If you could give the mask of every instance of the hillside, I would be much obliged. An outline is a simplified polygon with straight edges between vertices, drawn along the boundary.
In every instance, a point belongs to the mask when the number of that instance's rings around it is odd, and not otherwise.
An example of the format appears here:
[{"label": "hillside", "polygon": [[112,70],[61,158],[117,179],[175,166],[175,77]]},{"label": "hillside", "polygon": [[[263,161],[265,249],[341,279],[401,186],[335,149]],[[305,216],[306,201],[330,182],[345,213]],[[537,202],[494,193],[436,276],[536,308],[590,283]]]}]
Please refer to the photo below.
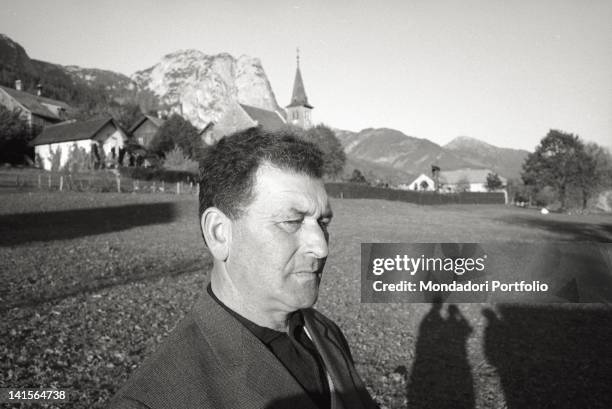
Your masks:
[{"label": "hillside", "polygon": [[335,130],[336,135],[342,144],[349,161],[349,165],[371,172],[371,177],[383,179],[395,184],[397,180],[405,182],[407,178],[423,173],[430,174],[432,165],[437,165],[443,170],[454,170],[464,168],[482,169],[486,168],[496,171],[501,175],[507,178],[514,178],[519,176],[522,163],[528,152],[524,151],[496,147],[473,138],[458,138],[446,146],[440,146],[426,139],[417,138],[406,135],[397,130],[385,128],[374,129],[370,128],[356,132],[341,130]]},{"label": "hillside", "polygon": [[454,139],[443,147],[445,149],[452,152],[478,167],[484,167],[495,171],[508,178],[516,178],[520,177],[520,169],[529,152],[524,150],[520,150],[507,148],[500,148],[477,139],[463,136]]}]

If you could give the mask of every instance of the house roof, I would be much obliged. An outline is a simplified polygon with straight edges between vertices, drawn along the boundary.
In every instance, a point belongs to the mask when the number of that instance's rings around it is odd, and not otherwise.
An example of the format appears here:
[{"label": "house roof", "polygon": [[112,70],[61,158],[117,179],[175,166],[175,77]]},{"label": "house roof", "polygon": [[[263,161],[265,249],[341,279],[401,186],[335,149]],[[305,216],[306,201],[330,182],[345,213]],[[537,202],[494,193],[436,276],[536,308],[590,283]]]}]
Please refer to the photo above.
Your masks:
[{"label": "house roof", "polygon": [[[462,181],[466,180],[470,183],[486,183],[487,179],[487,175],[490,173],[496,173],[489,169],[475,169],[465,168],[467,169],[462,169],[450,171],[441,171],[439,178],[440,182],[446,184],[456,184]],[[505,184],[507,180],[501,176],[499,176],[500,180]]]},{"label": "house roof", "polygon": [[147,120],[151,121],[155,126],[159,128],[160,127],[164,124],[165,120],[149,115],[144,115],[135,123],[131,127],[128,132],[131,134]]},{"label": "house roof", "polygon": [[433,179],[429,176],[423,173],[420,173],[416,178],[412,179],[412,182],[408,185],[412,185],[419,180],[423,178],[425,178],[430,181],[433,182]]},{"label": "house roof", "polygon": [[241,107],[253,121],[256,121],[258,125],[264,129],[272,131],[277,130],[286,125],[282,117],[276,112],[254,107],[248,105],[240,104]]},{"label": "house roof", "polygon": [[314,108],[308,102],[307,96],[305,90],[300,69],[298,64],[296,72],[294,83],[292,98],[290,104],[286,107],[304,106],[308,108]]},{"label": "house roof", "polygon": [[97,133],[107,124],[111,122],[115,127],[119,129],[119,127],[112,118],[101,118],[103,119],[98,119],[81,122],[68,121],[45,127],[41,133],[29,144],[33,146],[62,142],[81,140],[93,139]]},{"label": "house roof", "polygon": [[47,118],[60,119],[56,114],[47,108],[44,104],[46,104],[58,106],[66,110],[72,108],[64,102],[44,97],[40,97],[26,92],[3,86],[0,86],[4,91],[35,115]]}]

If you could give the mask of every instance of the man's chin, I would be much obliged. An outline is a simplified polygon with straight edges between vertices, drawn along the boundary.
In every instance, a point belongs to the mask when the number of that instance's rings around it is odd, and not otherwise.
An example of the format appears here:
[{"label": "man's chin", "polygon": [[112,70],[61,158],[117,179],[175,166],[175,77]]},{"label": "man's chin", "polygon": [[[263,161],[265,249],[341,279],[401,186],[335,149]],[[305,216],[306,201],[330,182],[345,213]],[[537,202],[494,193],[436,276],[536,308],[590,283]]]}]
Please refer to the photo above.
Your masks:
[{"label": "man's chin", "polygon": [[315,275],[315,277],[302,280],[301,279],[299,283],[299,287],[293,293],[293,302],[298,309],[299,309],[312,307],[316,302],[318,298],[319,289],[320,275]]}]

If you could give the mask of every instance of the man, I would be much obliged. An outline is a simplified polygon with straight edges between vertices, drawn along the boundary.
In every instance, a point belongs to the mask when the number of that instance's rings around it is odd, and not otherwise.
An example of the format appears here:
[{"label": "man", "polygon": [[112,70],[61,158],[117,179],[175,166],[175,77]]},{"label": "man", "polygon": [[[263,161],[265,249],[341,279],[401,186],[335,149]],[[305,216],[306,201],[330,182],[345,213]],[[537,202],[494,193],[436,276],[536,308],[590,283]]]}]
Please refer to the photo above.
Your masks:
[{"label": "man", "polygon": [[111,404],[115,408],[369,408],[377,407],[355,369],[347,342],[338,327],[325,316],[311,308],[316,301],[323,268],[328,254],[328,228],[332,213],[322,179],[322,154],[314,145],[300,140],[287,132],[273,135],[254,128],[224,138],[208,151],[201,170],[200,195],[200,220],[203,237],[214,260],[207,290],[154,356],[144,363]]}]

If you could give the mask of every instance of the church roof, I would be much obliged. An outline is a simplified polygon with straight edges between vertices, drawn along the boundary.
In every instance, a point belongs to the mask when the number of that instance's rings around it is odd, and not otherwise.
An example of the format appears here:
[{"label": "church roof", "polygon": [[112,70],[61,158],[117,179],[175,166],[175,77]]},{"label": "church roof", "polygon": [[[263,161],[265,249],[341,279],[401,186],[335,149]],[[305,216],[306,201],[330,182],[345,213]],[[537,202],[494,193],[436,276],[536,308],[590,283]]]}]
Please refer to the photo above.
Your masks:
[{"label": "church roof", "polygon": [[303,106],[309,108],[314,108],[308,102],[307,96],[305,90],[300,69],[298,65],[294,82],[293,92],[291,102],[286,108],[292,107]]},{"label": "church roof", "polygon": [[274,131],[282,128],[285,124],[283,118],[276,112],[263,109],[244,104],[240,104],[241,108],[246,112],[248,116],[260,126],[265,129],[269,131]]}]

